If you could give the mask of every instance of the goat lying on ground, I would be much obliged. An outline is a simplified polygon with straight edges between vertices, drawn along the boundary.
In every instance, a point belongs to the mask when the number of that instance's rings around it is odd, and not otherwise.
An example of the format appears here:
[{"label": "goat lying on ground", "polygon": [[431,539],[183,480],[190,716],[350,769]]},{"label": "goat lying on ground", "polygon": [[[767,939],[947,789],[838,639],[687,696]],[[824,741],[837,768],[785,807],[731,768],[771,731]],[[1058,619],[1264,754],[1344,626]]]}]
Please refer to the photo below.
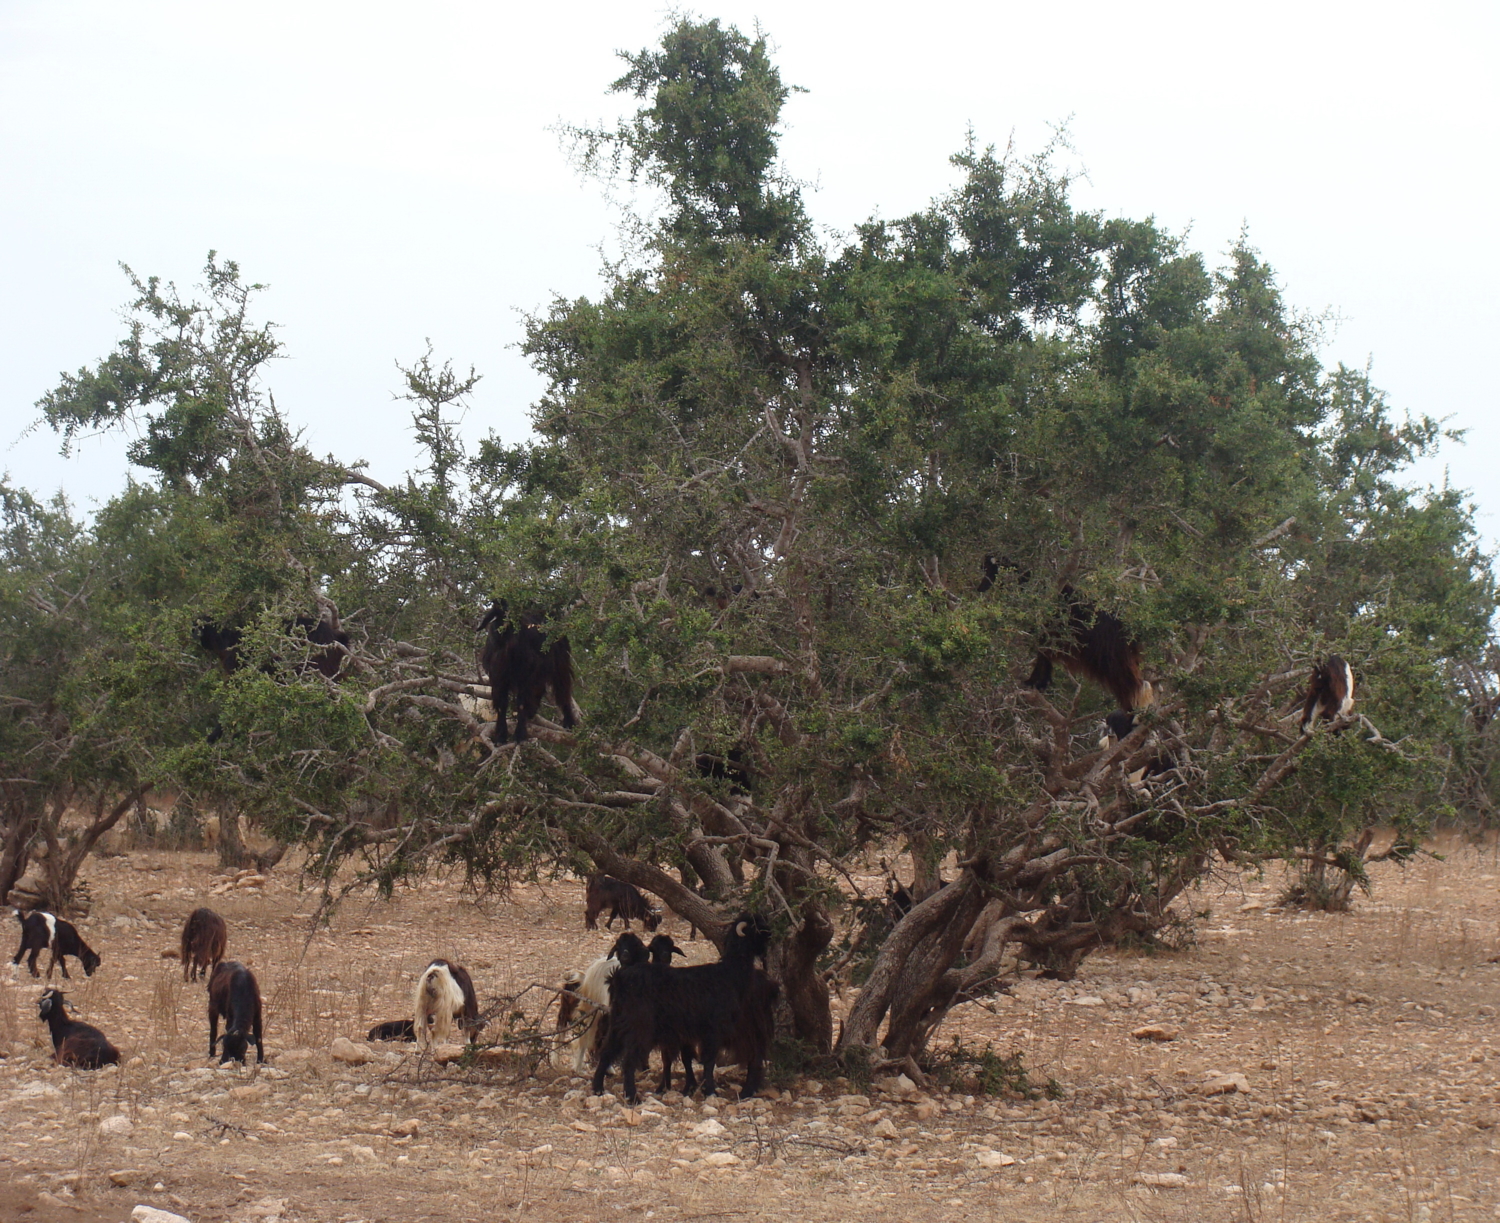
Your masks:
[{"label": "goat lying on ground", "polygon": [[101,957],[88,946],[71,923],[51,913],[39,909],[23,915],[20,910],[14,910],[21,927],[21,943],[11,962],[13,966],[19,964],[23,956],[29,951],[28,968],[32,977],[40,977],[36,960],[42,949],[51,950],[46,977],[51,980],[54,968],[61,966],[63,979],[71,979],[66,966],[66,957],[71,955],[80,961],[87,976],[91,976],[101,962]]},{"label": "goat lying on ground", "polygon": [[655,932],[662,917],[634,886],[600,872],[588,878],[586,888],[585,926],[589,929],[598,929],[598,916],[606,906],[611,910],[604,927],[609,930],[617,916],[623,920],[625,930],[629,930],[631,918],[639,920],[648,932]]},{"label": "goat lying on ground", "polygon": [[480,1030],[477,999],[470,975],[464,967],[440,958],[433,960],[418,978],[413,997],[413,1028],[417,1044],[423,1049],[448,1041],[452,1034],[455,1020],[466,1039],[472,1040]]},{"label": "goat lying on ground", "polygon": [[184,981],[197,981],[201,975],[211,976],[214,969],[224,958],[227,942],[227,928],[223,918],[211,909],[200,907],[191,913],[185,923],[181,936],[181,955]]},{"label": "goat lying on ground", "polygon": [[1349,663],[1335,655],[1313,667],[1303,706],[1299,728],[1302,734],[1309,733],[1320,718],[1332,721],[1348,718],[1354,707],[1354,678]]},{"label": "goat lying on ground", "polygon": [[636,934],[628,932],[619,936],[607,955],[593,962],[580,974],[572,970],[565,979],[560,994],[558,1031],[566,1031],[581,1013],[583,1018],[579,1033],[563,1047],[572,1049],[572,1065],[574,1073],[583,1074],[587,1064],[597,1053],[607,1036],[609,1003],[608,981],[619,968],[644,963],[647,958],[647,949]]},{"label": "goat lying on ground", "polygon": [[210,1032],[210,1059],[219,1043],[218,1027],[220,1018],[224,1018],[225,1028],[222,1040],[221,1064],[234,1060],[244,1064],[249,1041],[253,1038],[259,1063],[264,1063],[262,1001],[257,981],[250,969],[236,961],[222,961],[214,969],[208,983],[208,1013]]},{"label": "goat lying on ground", "polygon": [[[601,1094],[607,1073],[617,1060],[622,1062],[627,1103],[638,1099],[635,1080],[638,1068],[647,1064],[651,1048],[673,1051],[697,1049],[703,1066],[702,1088],[705,1096],[716,1092],[714,1069],[720,1055],[739,1026],[753,988],[756,958],[764,956],[769,942],[769,928],[762,919],[746,912],[735,919],[725,936],[720,962],[675,969],[649,963],[619,969],[610,980],[610,1029],[592,1081],[593,1094]],[[758,1088],[760,1069],[758,1063],[750,1068],[750,1078]]]},{"label": "goat lying on ground", "polygon": [[380,1022],[368,1030],[367,1041],[416,1041],[414,1022],[411,1018]]},{"label": "goat lying on ground", "polygon": [[495,743],[507,742],[507,720],[511,690],[515,691],[517,708],[515,741],[526,740],[528,720],[536,715],[549,686],[561,712],[563,727],[571,729],[576,725],[572,695],[574,678],[568,637],[560,636],[544,648],[545,633],[540,626],[541,616],[535,612],[521,616],[519,630],[509,622],[506,601],[496,599],[475,630],[488,630],[479,661],[491,687],[491,700],[496,712]]},{"label": "goat lying on ground", "polygon": [[60,1064],[71,1065],[83,1068],[95,1068],[120,1063],[120,1052],[96,1027],[69,1018],[64,1007],[65,997],[61,991],[49,988],[39,998],[39,1018],[48,1024],[54,1047],[54,1060]]}]

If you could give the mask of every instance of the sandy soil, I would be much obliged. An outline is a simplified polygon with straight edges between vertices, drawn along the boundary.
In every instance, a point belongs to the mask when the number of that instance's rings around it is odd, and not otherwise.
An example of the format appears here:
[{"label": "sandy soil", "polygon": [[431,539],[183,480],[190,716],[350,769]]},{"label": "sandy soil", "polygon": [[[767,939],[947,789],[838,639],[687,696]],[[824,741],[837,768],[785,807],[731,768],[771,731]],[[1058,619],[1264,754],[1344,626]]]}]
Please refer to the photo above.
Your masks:
[{"label": "sandy soil", "polygon": [[[482,999],[550,982],[604,950],[612,935],[582,930],[582,887],[568,883],[477,904],[443,881],[387,903],[349,902],[328,931],[307,935],[314,902],[285,867],[264,887],[214,896],[208,855],[135,852],[90,864],[95,910],[81,928],[105,961],[94,978],[71,983],[76,1015],[105,1029],[129,1064],[97,1073],[55,1067],[34,1004],[41,987],[21,971],[0,985],[0,1220],[121,1223],[140,1202],[205,1223],[380,1223],[419,1220],[969,1219],[1042,1220],[1463,1220],[1500,1218],[1500,897],[1497,853],[1451,845],[1446,861],[1377,868],[1375,895],[1344,916],[1278,910],[1276,879],[1221,878],[1193,898],[1204,917],[1196,947],[1172,954],[1095,954],[1072,984],[1024,980],[988,1009],[971,1006],[939,1036],[1022,1054],[1035,1082],[1057,1081],[1061,1099],[989,1099],[936,1088],[912,1096],[797,1080],[776,1099],[737,1103],[647,1099],[636,1112],[586,1096],[583,1082],[545,1066],[533,1077],[514,1061],[467,1067],[418,1062],[408,1046],[378,1045],[369,1065],[334,1062],[329,1042],[407,1012],[411,977],[434,954],[468,964]],[[208,1063],[203,986],[184,986],[172,949],[186,913],[205,902],[230,921],[230,954],[255,968],[267,1000],[267,1065],[237,1070]],[[1147,1024],[1181,1031],[1165,1043],[1130,1036]],[[548,995],[532,989],[520,1005],[536,1013]]]}]

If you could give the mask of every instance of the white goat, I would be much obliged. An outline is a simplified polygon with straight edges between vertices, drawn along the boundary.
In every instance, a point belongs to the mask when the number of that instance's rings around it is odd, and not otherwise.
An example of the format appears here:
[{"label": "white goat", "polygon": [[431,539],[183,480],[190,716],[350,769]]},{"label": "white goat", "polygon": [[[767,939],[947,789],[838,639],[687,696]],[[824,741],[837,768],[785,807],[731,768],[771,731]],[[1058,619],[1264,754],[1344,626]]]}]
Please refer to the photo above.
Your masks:
[{"label": "white goat", "polygon": [[425,1049],[436,1043],[446,1043],[452,1035],[455,1019],[462,1019],[465,1009],[465,991],[452,970],[453,966],[444,960],[434,960],[417,979],[413,1000],[413,1029],[419,1048]]}]

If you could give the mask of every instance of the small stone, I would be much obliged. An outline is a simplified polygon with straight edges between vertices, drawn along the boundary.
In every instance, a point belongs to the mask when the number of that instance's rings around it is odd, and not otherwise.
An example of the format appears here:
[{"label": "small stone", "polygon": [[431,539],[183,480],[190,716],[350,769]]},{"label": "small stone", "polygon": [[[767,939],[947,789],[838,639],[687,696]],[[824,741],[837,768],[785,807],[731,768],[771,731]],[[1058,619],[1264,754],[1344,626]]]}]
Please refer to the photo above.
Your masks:
[{"label": "small stone", "polygon": [[895,1081],[895,1089],[896,1093],[904,1097],[910,1096],[916,1093],[916,1085],[906,1074],[902,1073],[896,1076]]},{"label": "small stone", "polygon": [[730,1152],[724,1151],[710,1153],[704,1156],[702,1162],[711,1167],[726,1167],[741,1163],[741,1159]]},{"label": "small stone", "polygon": [[271,1093],[269,1086],[262,1084],[253,1084],[229,1088],[229,1094],[232,1099],[244,1103],[258,1103],[267,1100]]},{"label": "small stone", "polygon": [[1135,1183],[1146,1186],[1160,1188],[1176,1188],[1185,1187],[1188,1183],[1188,1179],[1185,1175],[1178,1173],[1155,1173],[1137,1172],[1133,1178]]},{"label": "small stone", "polygon": [[873,1126],[871,1132],[873,1136],[886,1139],[896,1139],[899,1135],[898,1130],[889,1117],[883,1117]]},{"label": "small stone", "polygon": [[104,1119],[99,1124],[98,1129],[101,1134],[121,1135],[130,1133],[134,1126],[128,1117],[117,1114]]},{"label": "small stone", "polygon": [[465,1054],[465,1046],[456,1044],[443,1044],[432,1047],[431,1054],[435,1061],[442,1065],[461,1060]]},{"label": "small stone", "polygon": [[1373,1001],[1372,997],[1366,993],[1355,991],[1346,991],[1344,998],[1345,1003],[1349,1005],[1370,1005]]},{"label": "small stone", "polygon": [[1070,999],[1071,1005],[1086,1007],[1095,1007],[1107,1005],[1102,997],[1091,995]]},{"label": "small stone", "polygon": [[638,1109],[632,1108],[627,1108],[620,1112],[619,1119],[622,1124],[631,1127],[639,1126],[642,1122],[642,1114]]},{"label": "small stone", "polygon": [[191,1223],[185,1216],[142,1204],[136,1206],[131,1213],[131,1223]]},{"label": "small stone", "polygon": [[996,1169],[1013,1165],[1017,1162],[1013,1157],[990,1148],[982,1148],[977,1154],[976,1158],[979,1165],[987,1169]]},{"label": "small stone", "polygon": [[929,1120],[941,1112],[941,1106],[929,1099],[922,1099],[915,1104],[913,1114],[917,1120]]},{"label": "small stone", "polygon": [[693,1126],[692,1131],[696,1136],[704,1138],[717,1137],[727,1132],[726,1127],[716,1120],[711,1118]]},{"label": "small stone", "polygon": [[370,1061],[374,1053],[368,1045],[357,1043],[343,1036],[334,1039],[328,1050],[334,1060],[353,1065],[362,1065]]},{"label": "small stone", "polygon": [[173,1140],[178,1141],[191,1142],[194,1140],[192,1135],[184,1131],[175,1131],[172,1136]]},{"label": "small stone", "polygon": [[417,1118],[410,1118],[392,1127],[390,1134],[394,1137],[414,1137],[420,1132],[421,1124]]},{"label": "small stone", "polygon": [[1258,900],[1251,900],[1238,907],[1238,912],[1245,913],[1254,912],[1263,910],[1265,906],[1263,902]]},{"label": "small stone", "polygon": [[572,1129],[581,1133],[598,1133],[597,1127],[580,1119],[572,1122]]},{"label": "small stone", "polygon": [[130,1169],[111,1170],[107,1175],[110,1182],[119,1187],[127,1187],[136,1181],[141,1175],[140,1170]]},{"label": "small stone", "polygon": [[1222,1094],[1247,1093],[1251,1090],[1248,1081],[1244,1075],[1239,1073],[1213,1075],[1200,1089],[1201,1094],[1209,1096]]},{"label": "small stone", "polygon": [[1130,1034],[1134,1039],[1161,1042],[1168,1042],[1176,1040],[1181,1034],[1181,1029],[1174,1025],[1165,1025],[1151,1024],[1134,1029]]}]

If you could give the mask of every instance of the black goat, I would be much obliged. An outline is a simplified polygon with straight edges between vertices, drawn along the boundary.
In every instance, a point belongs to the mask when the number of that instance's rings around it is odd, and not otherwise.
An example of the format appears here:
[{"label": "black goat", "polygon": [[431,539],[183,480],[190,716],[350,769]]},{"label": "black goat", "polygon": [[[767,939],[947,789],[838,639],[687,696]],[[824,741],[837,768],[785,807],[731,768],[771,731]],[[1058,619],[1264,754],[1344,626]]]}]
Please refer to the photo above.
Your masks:
[{"label": "black goat", "polygon": [[[724,938],[722,958],[718,963],[673,969],[650,963],[618,970],[610,979],[610,1030],[591,1084],[594,1094],[601,1094],[608,1071],[618,1059],[623,1065],[626,1102],[636,1103],[636,1068],[646,1065],[652,1047],[675,1052],[696,1048],[703,1066],[703,1095],[715,1094],[714,1066],[737,1030],[752,993],[756,959],[764,956],[769,944],[769,929],[764,919],[745,912],[733,921]],[[745,1095],[751,1094],[750,1085],[759,1088],[760,1067],[758,1058],[750,1067]]]},{"label": "black goat", "polygon": [[695,766],[698,773],[706,779],[728,783],[729,794],[742,796],[750,793],[752,788],[750,771],[743,749],[737,746],[720,755],[715,753],[698,753],[695,758]]},{"label": "black goat", "polygon": [[1300,732],[1307,734],[1320,718],[1331,721],[1346,718],[1352,713],[1354,706],[1354,678],[1350,666],[1344,659],[1335,655],[1313,667],[1300,721]]},{"label": "black goat", "polygon": [[[1067,629],[1040,644],[1032,670],[1022,686],[1045,692],[1052,682],[1054,666],[1060,663],[1070,674],[1090,678],[1112,694],[1122,710],[1130,711],[1152,703],[1152,685],[1141,676],[1141,651],[1119,618],[1082,598],[1070,585],[1064,584],[1058,594],[1067,614]],[[1018,583],[1029,581],[1030,571],[1023,571],[1005,557],[984,556],[983,574],[977,589],[982,593],[990,590],[1002,569],[1016,570]]]},{"label": "black goat", "polygon": [[91,976],[101,962],[101,957],[88,946],[71,923],[51,913],[39,910],[24,914],[15,909],[15,914],[21,925],[21,943],[12,960],[12,966],[17,965],[29,950],[28,967],[32,977],[40,977],[36,960],[41,950],[49,949],[51,954],[46,977],[51,980],[54,968],[60,965],[64,979],[71,979],[66,966],[66,957],[71,955],[80,961],[87,976]]},{"label": "black goat", "polygon": [[608,930],[617,916],[623,920],[625,930],[629,930],[629,924],[632,919],[639,920],[648,932],[654,932],[660,924],[661,914],[652,908],[641,892],[632,885],[602,873],[588,877],[586,888],[585,925],[587,929],[598,929],[598,915],[607,907],[611,910],[605,925]]},{"label": "black goat", "polygon": [[515,691],[517,710],[515,740],[521,743],[527,736],[527,721],[536,715],[549,686],[562,715],[562,726],[571,729],[576,725],[572,695],[574,678],[568,637],[560,635],[547,647],[539,613],[522,615],[518,629],[509,622],[506,601],[496,600],[476,627],[476,631],[488,630],[479,661],[491,687],[491,700],[496,713],[495,742],[504,744],[508,738],[506,724],[511,692]]},{"label": "black goat", "polygon": [[214,969],[224,958],[227,942],[227,927],[223,918],[211,909],[200,907],[191,913],[185,923],[181,936],[181,955],[184,981],[197,981],[200,976],[211,976]]},{"label": "black goat", "polygon": [[[309,651],[305,659],[297,663],[293,669],[299,674],[314,670],[330,680],[337,680],[349,653],[350,635],[342,629],[337,610],[330,605],[328,617],[315,617],[300,615],[284,624],[285,634],[291,638],[304,637],[309,644],[320,648]],[[234,673],[241,665],[240,650],[243,640],[243,630],[232,626],[225,626],[201,618],[193,627],[193,635],[201,647],[218,658],[226,674]],[[274,673],[279,660],[273,658],[261,667],[268,673]]]},{"label": "black goat", "polygon": [[54,1060],[60,1064],[92,1069],[120,1063],[120,1052],[96,1027],[69,1018],[64,1007],[65,997],[61,991],[49,987],[39,998],[39,1019],[48,1024],[54,1047]]},{"label": "black goat", "polygon": [[210,1031],[210,1059],[219,1043],[218,1027],[221,1014],[225,1022],[220,1064],[233,1060],[244,1064],[249,1040],[253,1038],[259,1064],[265,1061],[262,1039],[262,1000],[256,979],[249,969],[237,961],[221,961],[214,970],[208,983],[208,1012]]},{"label": "black goat", "polygon": [[413,1019],[407,1018],[378,1023],[368,1031],[367,1041],[415,1041],[416,1037]]}]

